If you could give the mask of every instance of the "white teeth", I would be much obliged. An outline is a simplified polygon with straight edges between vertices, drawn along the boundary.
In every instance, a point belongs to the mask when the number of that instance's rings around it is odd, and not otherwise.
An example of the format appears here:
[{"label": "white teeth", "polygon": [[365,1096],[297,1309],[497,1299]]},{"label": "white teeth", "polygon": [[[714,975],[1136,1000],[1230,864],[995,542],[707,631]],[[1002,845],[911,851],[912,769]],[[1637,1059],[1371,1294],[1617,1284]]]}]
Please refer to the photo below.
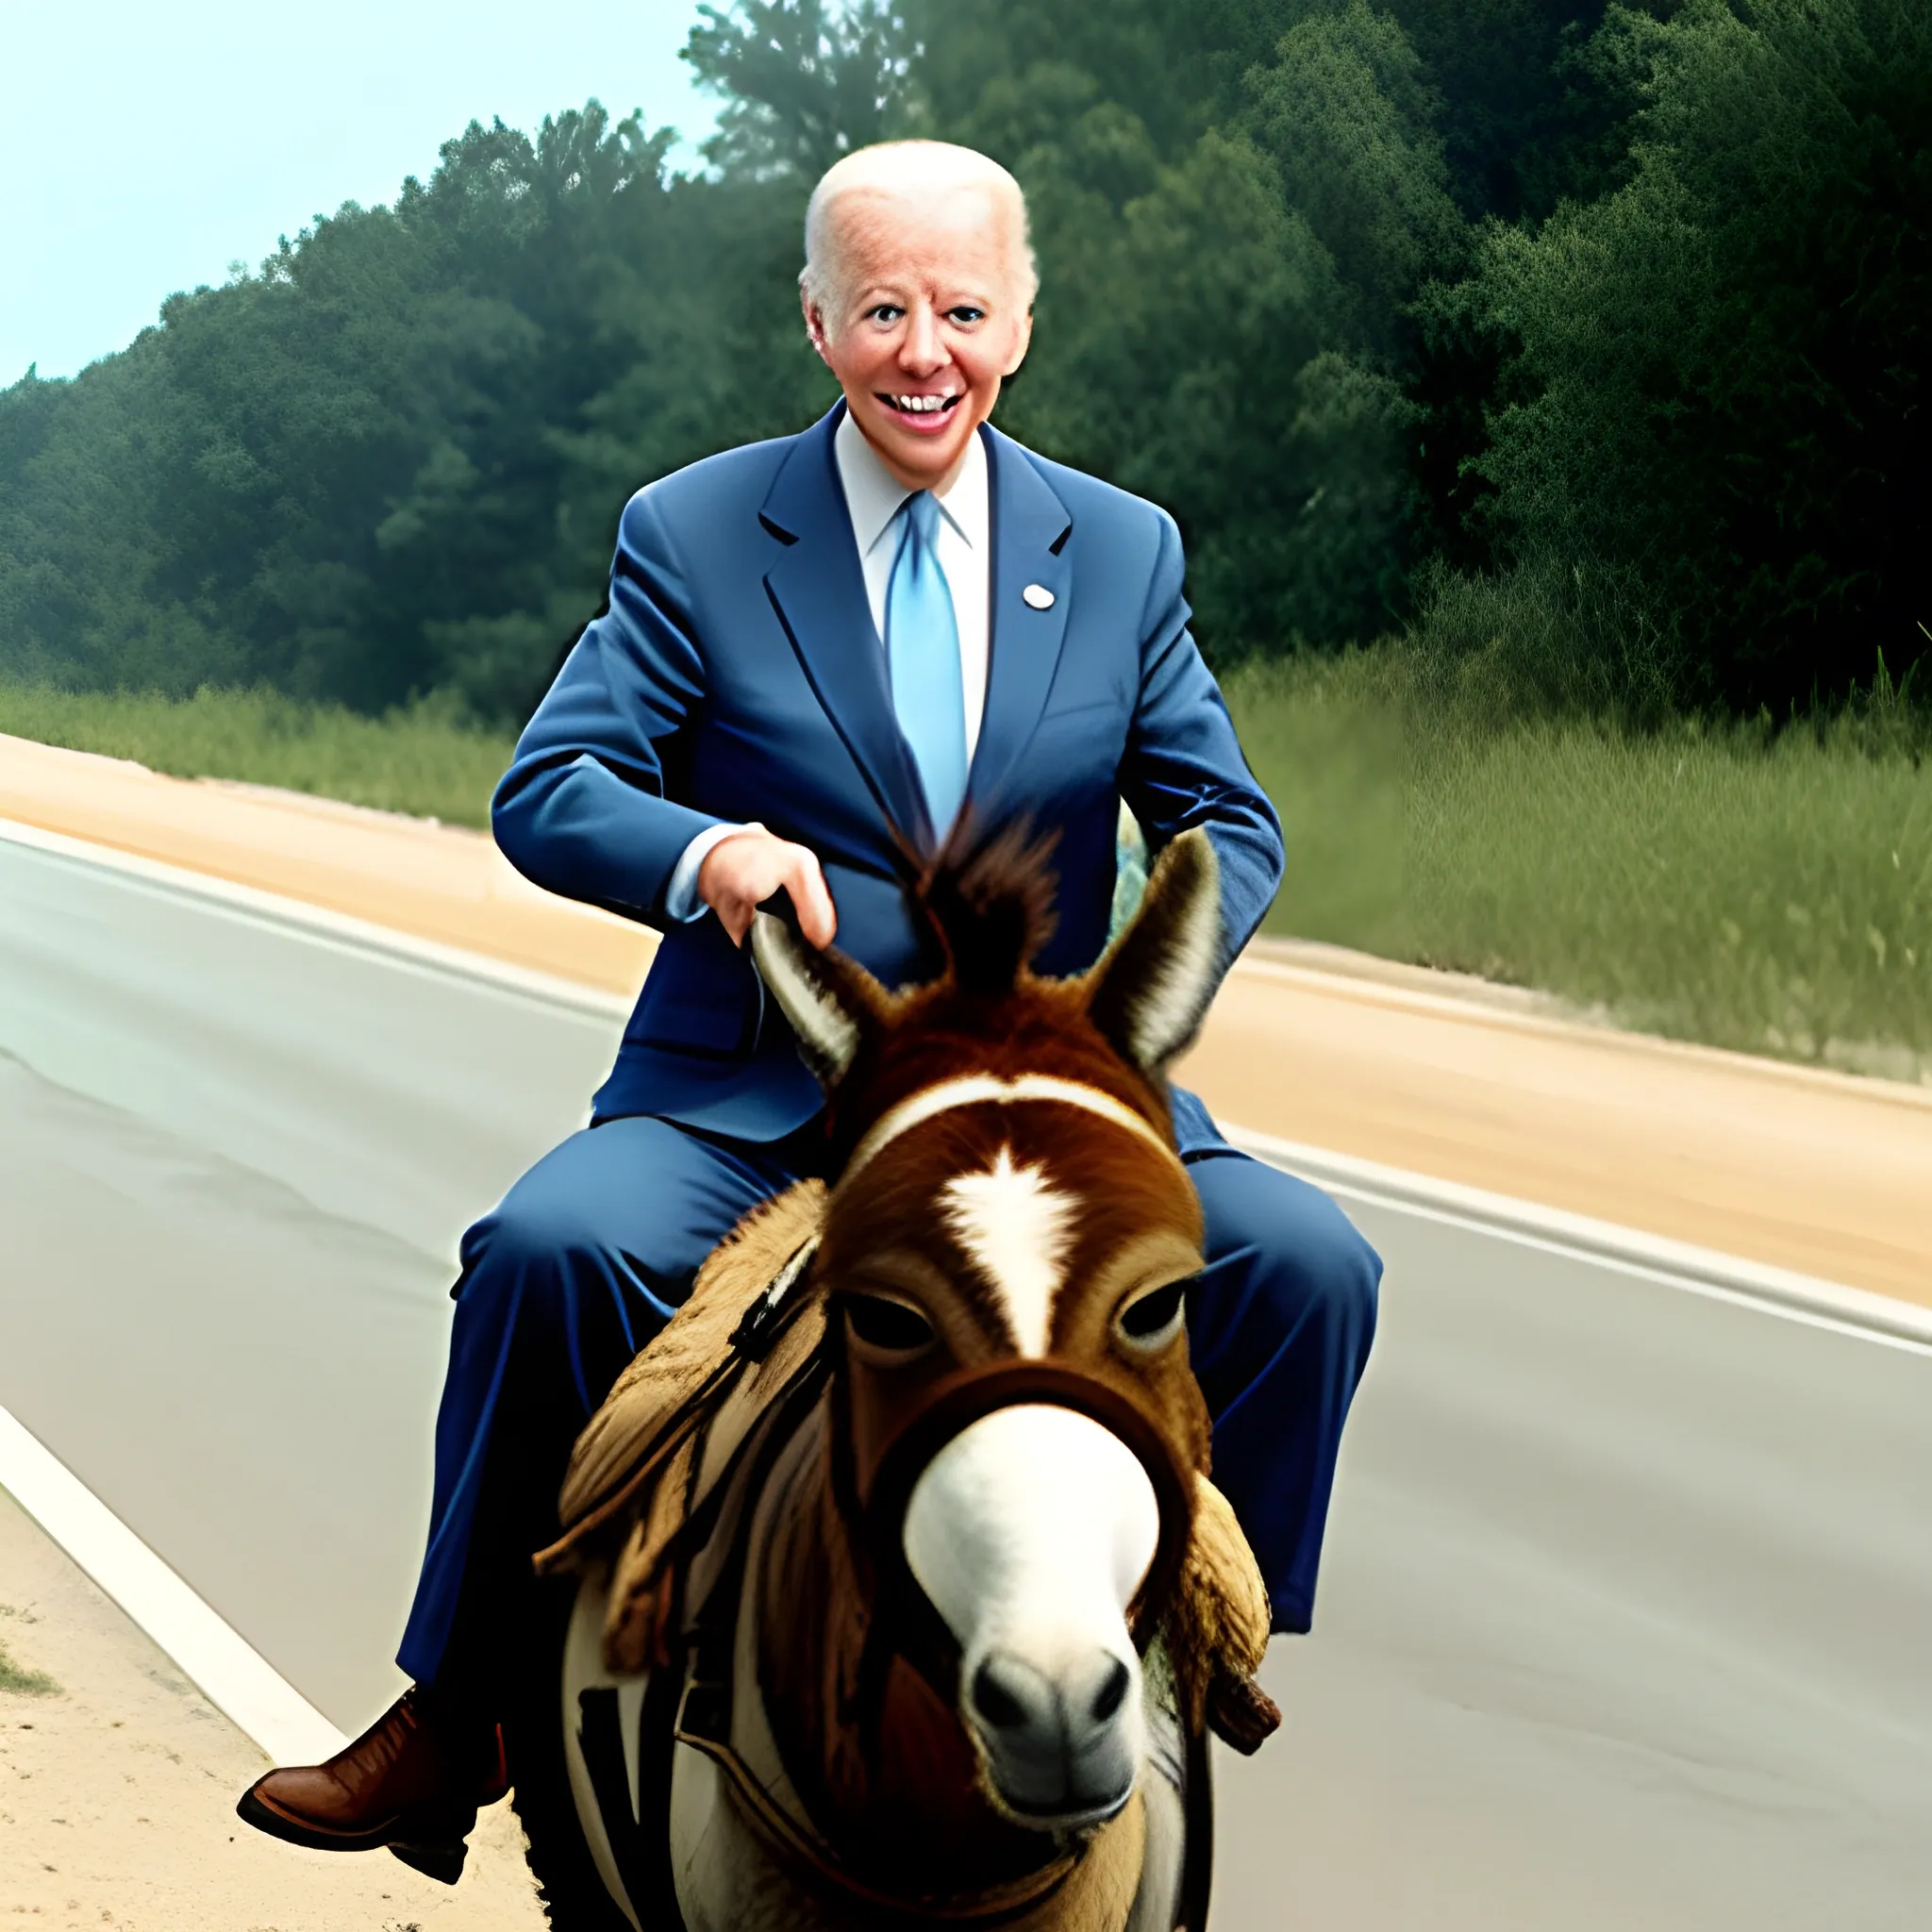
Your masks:
[{"label": "white teeth", "polygon": [[908,413],[931,413],[942,408],[951,398],[946,395],[901,395],[894,398],[896,406]]}]

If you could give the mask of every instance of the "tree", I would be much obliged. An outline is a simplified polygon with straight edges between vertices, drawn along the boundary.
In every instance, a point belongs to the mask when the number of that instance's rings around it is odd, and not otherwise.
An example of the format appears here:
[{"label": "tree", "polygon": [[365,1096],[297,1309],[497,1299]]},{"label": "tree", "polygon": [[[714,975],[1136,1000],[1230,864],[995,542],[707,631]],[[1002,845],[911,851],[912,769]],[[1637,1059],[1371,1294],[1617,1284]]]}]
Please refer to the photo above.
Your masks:
[{"label": "tree", "polygon": [[706,88],[725,97],[718,131],[704,149],[708,159],[728,174],[757,176],[790,174],[810,183],[844,153],[888,137],[904,118],[908,75],[918,46],[908,21],[891,0],[853,0],[842,8],[821,0],[739,0],[727,12],[708,4],[698,8],[703,24],[692,29],[681,55]]},{"label": "tree", "polygon": [[1251,69],[1244,85],[1249,103],[1241,124],[1279,168],[1283,192],[1328,251],[1355,301],[1354,341],[1387,359],[1396,353],[1404,326],[1404,311],[1426,279],[1453,268],[1463,244],[1462,224],[1448,192],[1448,175],[1434,121],[1441,103],[1419,57],[1392,15],[1374,12],[1364,0],[1348,0],[1346,5],[1312,11],[1283,35],[1269,64]]},{"label": "tree", "polygon": [[170,297],[158,326],[70,383],[27,379],[0,393],[0,664],[15,674],[186,691],[202,680],[259,681],[377,708],[437,689],[492,717],[516,717],[602,592],[617,515],[633,488],[721,446],[802,427],[835,392],[801,337],[794,285],[806,193],[820,169],[858,143],[913,130],[968,142],[1005,160],[1026,188],[1043,275],[1032,358],[1002,403],[1001,424],[1039,448],[1160,501],[1184,526],[1200,636],[1216,654],[1372,637],[1401,618],[1416,563],[1534,564],[1544,579],[1606,583],[1682,641],[1711,700],[1783,703],[1913,655],[1928,508],[1923,404],[1932,206],[1932,16],[1914,0],[745,0],[705,10],[685,56],[727,105],[705,176],[668,175],[665,139],[592,103],[524,132],[473,123],[389,208],[341,208],[226,286]]},{"label": "tree", "polygon": [[[346,208],[284,244],[255,276],[169,299],[158,328],[76,382],[0,396],[0,447],[17,452],[0,475],[0,517],[21,533],[0,558],[0,604],[14,660],[75,679],[190,689],[202,679],[252,680],[375,708],[445,686],[490,716],[518,715],[540,689],[560,637],[596,608],[622,496],[651,475],[647,450],[593,519],[566,513],[598,403],[641,360],[639,289],[704,291],[713,308],[738,270],[716,271],[708,225],[661,171],[666,140],[593,104],[545,122],[535,137],[475,124],[445,149],[430,181],[406,183],[393,209]],[[675,460],[711,447],[702,437],[670,452]]]},{"label": "tree", "polygon": [[1932,517],[1924,399],[1932,297],[1932,16],[1909,0],[1691,0],[1668,23],[1615,9],[1603,30],[1644,77],[1632,179],[1596,202],[1567,205],[1539,230],[1492,225],[1468,298],[1517,345],[1481,463],[1503,531],[1518,548],[1634,567],[1681,630],[1707,695],[1781,706],[1869,675],[1879,648],[1894,665],[1918,653],[1921,577]]},{"label": "tree", "polygon": [[1566,195],[1587,196],[1610,184],[1603,175],[1621,158],[1623,130],[1633,104],[1615,71],[1587,58],[1588,43],[1605,17],[1605,0],[1391,0],[1391,11],[1403,26],[1441,100],[1436,121],[1457,203],[1467,218],[1541,219]]},{"label": "tree", "polygon": [[[1044,275],[1032,356],[1002,421],[1035,446],[1153,497],[1175,513],[1189,542],[1191,589],[1204,642],[1217,655],[1374,634],[1401,610],[1411,499],[1406,452],[1413,414],[1400,391],[1400,309],[1428,270],[1448,265],[1461,233],[1429,122],[1432,95],[1398,25],[1363,5],[1130,8],[1104,24],[1072,6],[1032,8],[1024,22],[993,0],[979,0],[933,31],[925,82],[939,131],[974,142],[1008,163],[1027,191]],[[1228,80],[1231,57],[1256,51],[1269,57]]]}]

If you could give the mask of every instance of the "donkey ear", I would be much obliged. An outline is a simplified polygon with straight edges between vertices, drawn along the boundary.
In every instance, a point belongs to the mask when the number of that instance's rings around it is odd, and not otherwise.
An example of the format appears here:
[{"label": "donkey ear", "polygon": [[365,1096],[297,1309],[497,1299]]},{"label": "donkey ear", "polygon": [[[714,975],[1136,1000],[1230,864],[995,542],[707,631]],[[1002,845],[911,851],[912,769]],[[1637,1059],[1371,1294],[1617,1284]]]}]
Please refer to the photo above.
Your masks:
[{"label": "donkey ear", "polygon": [[1157,1078],[1193,1041],[1222,975],[1224,945],[1218,862],[1207,832],[1195,827],[1178,835],[1164,848],[1153,869],[1140,908],[1090,974],[1089,1016],[1127,1062]]},{"label": "donkey ear", "polygon": [[888,996],[870,974],[841,954],[812,948],[777,916],[760,911],[754,915],[749,942],[760,977],[798,1036],[803,1056],[821,1084],[831,1090],[850,1068],[865,1038],[883,1018]]}]

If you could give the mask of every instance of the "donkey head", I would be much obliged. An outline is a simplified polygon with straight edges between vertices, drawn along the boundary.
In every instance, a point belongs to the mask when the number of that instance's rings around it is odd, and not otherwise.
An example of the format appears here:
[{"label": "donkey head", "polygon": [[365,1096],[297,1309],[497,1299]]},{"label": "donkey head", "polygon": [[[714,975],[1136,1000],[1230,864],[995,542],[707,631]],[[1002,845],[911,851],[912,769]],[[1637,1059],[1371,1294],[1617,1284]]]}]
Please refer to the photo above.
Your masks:
[{"label": "donkey head", "polygon": [[876,1614],[901,1654],[950,1696],[976,1753],[985,1795],[1008,1820],[1059,1829],[1108,1817],[1131,1793],[1144,1747],[1140,1653],[1158,1627],[1208,1450],[1208,1417],[1188,1365],[1184,1292],[1202,1266],[1199,1202],[1174,1148],[1165,1071],[1195,1035],[1223,964],[1216,860],[1204,834],[1183,834],[1162,853],[1138,915],[1087,974],[1048,981],[1029,970],[1047,929],[1052,885],[1042,852],[1011,836],[934,879],[924,900],[947,962],[935,983],[891,993],[844,957],[813,952],[767,914],[755,926],[757,962],[828,1091],[839,1169],[817,1269],[832,1303],[834,1480],[881,1600]]}]

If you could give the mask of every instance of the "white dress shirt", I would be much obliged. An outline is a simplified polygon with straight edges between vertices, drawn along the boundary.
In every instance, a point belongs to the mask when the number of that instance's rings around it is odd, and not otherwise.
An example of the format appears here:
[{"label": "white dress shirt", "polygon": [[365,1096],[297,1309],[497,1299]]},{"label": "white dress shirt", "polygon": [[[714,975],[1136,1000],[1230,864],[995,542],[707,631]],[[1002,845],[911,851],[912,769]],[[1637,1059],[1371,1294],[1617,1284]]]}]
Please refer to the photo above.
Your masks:
[{"label": "white dress shirt", "polygon": [[[935,548],[951,594],[959,643],[967,763],[971,765],[983,716],[990,653],[990,491],[984,441],[975,431],[955,477],[934,494],[941,509]],[[882,651],[889,584],[898,547],[897,514],[911,493],[886,468],[847,410],[835,431],[834,455],[864,578],[877,647]],[[691,922],[709,909],[696,895],[697,874],[710,849],[743,827],[722,824],[698,834],[680,855],[666,891],[666,914],[674,922]]]}]

